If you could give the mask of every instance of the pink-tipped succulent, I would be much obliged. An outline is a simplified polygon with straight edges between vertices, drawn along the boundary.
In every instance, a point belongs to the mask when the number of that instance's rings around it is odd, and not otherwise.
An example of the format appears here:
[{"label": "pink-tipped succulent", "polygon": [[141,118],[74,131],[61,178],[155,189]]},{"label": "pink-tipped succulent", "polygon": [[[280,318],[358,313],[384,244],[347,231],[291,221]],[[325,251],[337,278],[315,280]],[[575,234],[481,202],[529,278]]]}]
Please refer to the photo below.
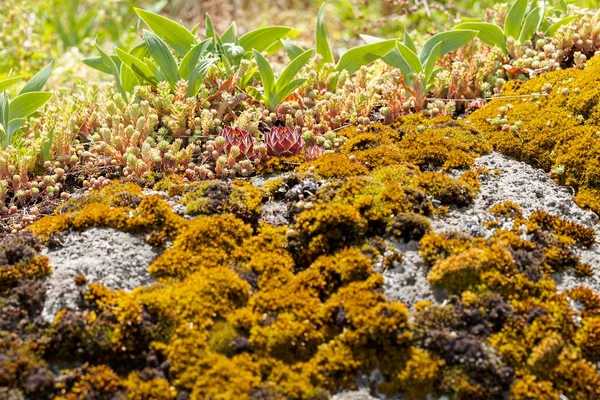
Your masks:
[{"label": "pink-tipped succulent", "polygon": [[311,161],[316,159],[321,156],[324,152],[324,148],[323,147],[316,144],[313,144],[313,145],[305,147],[304,154],[307,160]]},{"label": "pink-tipped succulent", "polygon": [[296,155],[302,150],[304,144],[300,132],[284,126],[273,126],[270,131],[264,133],[264,138],[267,149],[267,153],[272,156],[277,156],[284,157]]},{"label": "pink-tipped succulent", "polygon": [[254,149],[255,140],[251,134],[248,131],[237,128],[226,127],[220,134],[225,140],[224,147],[225,154],[229,154],[233,146],[239,148],[239,155],[235,156],[238,158],[243,158],[244,155],[248,157],[252,156]]}]

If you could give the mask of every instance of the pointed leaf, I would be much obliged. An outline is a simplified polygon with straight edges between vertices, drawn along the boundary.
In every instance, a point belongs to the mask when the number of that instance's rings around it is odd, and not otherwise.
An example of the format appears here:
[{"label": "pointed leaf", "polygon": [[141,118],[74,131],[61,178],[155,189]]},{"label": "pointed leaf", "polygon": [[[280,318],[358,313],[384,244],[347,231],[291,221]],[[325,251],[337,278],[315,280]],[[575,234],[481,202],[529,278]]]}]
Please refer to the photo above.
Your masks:
[{"label": "pointed leaf", "polygon": [[431,49],[429,57],[426,61],[424,68],[425,80],[425,84],[428,84],[434,70],[435,66],[437,62],[441,56],[443,46],[442,42],[439,42]]},{"label": "pointed leaf", "polygon": [[183,26],[169,19],[154,13],[137,8],[133,8],[139,16],[154,33],[165,40],[179,55],[183,55],[187,53],[191,47],[195,45],[197,41],[193,34]]},{"label": "pointed leaf", "polygon": [[501,28],[494,24],[485,22],[467,22],[457,25],[452,29],[462,29],[478,31],[477,37],[478,37],[485,43],[492,47],[497,47],[501,49],[506,53],[507,52],[506,45],[506,38]]},{"label": "pointed leaf", "polygon": [[318,14],[317,18],[316,39],[316,52],[323,57],[323,62],[328,63],[334,63],[334,59],[333,54],[328,43],[325,31],[324,19],[324,15],[325,7],[326,3],[324,2],[320,8]]},{"label": "pointed leaf", "polygon": [[272,104],[271,103],[271,108],[274,109],[280,104],[285,101],[286,98],[291,94],[307,80],[302,78],[303,79],[298,79],[288,83],[285,87],[283,87],[281,91],[278,91],[276,96]]},{"label": "pointed leaf", "polygon": [[[156,84],[157,80],[154,77],[153,71],[140,59],[124,51],[117,47],[115,50],[118,56],[125,65],[126,65],[139,76],[146,81],[152,84]],[[144,54],[144,58],[148,57]]]},{"label": "pointed leaf", "polygon": [[471,41],[479,33],[474,30],[452,30],[439,33],[433,36],[426,41],[420,53],[419,58],[422,64],[424,65],[434,47],[439,43],[441,43],[440,50],[440,57],[465,45]]},{"label": "pointed leaf", "polygon": [[217,36],[214,29],[212,21],[212,19],[208,13],[206,13],[205,16],[205,37],[206,39],[211,38],[213,38]]},{"label": "pointed leaf", "polygon": [[292,60],[302,54],[305,50],[291,42],[291,40],[287,39],[282,39],[281,42],[284,47],[286,50],[288,57]]},{"label": "pointed leaf", "polygon": [[16,77],[10,78],[3,80],[0,81],[0,93],[3,92],[21,80],[22,79],[21,75]]},{"label": "pointed leaf", "polygon": [[[405,77],[405,81],[410,82],[409,76],[414,72],[410,65],[408,64],[399,52],[398,48],[395,48],[386,55],[381,59],[389,65],[400,70]],[[385,40],[381,38],[360,34],[361,38],[367,42],[368,44],[373,43],[381,42]]]},{"label": "pointed leaf", "polygon": [[0,128],[2,127],[7,130],[9,119],[9,106],[8,97],[6,93],[0,93]]},{"label": "pointed leaf", "polygon": [[255,49],[253,52],[259,71],[264,91],[264,94],[267,99],[271,99],[271,95],[275,90],[275,80],[272,68],[264,56],[257,51]]},{"label": "pointed leaf", "polygon": [[557,31],[561,26],[566,25],[577,19],[579,17],[576,15],[572,15],[574,16],[569,16],[561,19],[554,23],[547,29],[546,34],[551,37],[554,36]]},{"label": "pointed leaf", "polygon": [[519,42],[522,43],[527,40],[531,39],[535,33],[542,19],[543,15],[543,11],[540,7],[536,7],[528,14],[526,18],[519,37]]},{"label": "pointed leaf", "polygon": [[179,79],[179,74],[177,64],[166,43],[153,33],[145,30],[144,33],[144,39],[147,48],[155,62],[157,63],[166,79],[173,87]]},{"label": "pointed leaf", "polygon": [[277,80],[275,87],[277,92],[281,91],[285,87],[293,80],[296,75],[306,64],[312,55],[313,50],[311,49],[304,52],[299,56],[289,63]]},{"label": "pointed leaf", "polygon": [[528,0],[516,0],[510,8],[507,14],[504,26],[504,34],[508,37],[512,37],[518,39],[520,34],[527,7]]},{"label": "pointed leaf", "polygon": [[203,53],[205,52],[212,43],[212,39],[209,38],[204,40],[192,48],[183,58],[179,67],[179,73],[182,78],[187,80],[193,71]]},{"label": "pointed leaf", "polygon": [[237,40],[237,26],[235,22],[236,21],[233,21],[228,28],[221,36],[220,38],[222,43],[235,43]]},{"label": "pointed leaf", "polygon": [[[116,56],[115,56],[119,62],[120,68],[121,83],[125,92],[128,93],[133,93],[134,87],[144,83],[144,80],[136,73]],[[129,54],[136,58],[140,59],[146,57],[151,56],[144,42],[138,44],[131,50]]]},{"label": "pointed leaf", "polygon": [[19,129],[22,127],[25,122],[25,118],[16,118],[18,119],[14,119],[10,120],[7,133],[8,133],[8,143],[10,143],[11,138],[14,133]]},{"label": "pointed leaf", "polygon": [[403,44],[416,54],[418,53],[416,47],[414,43],[408,34],[408,33],[405,29],[403,39]]},{"label": "pointed leaf", "polygon": [[24,94],[24,93],[41,91],[45,85],[52,71],[54,63],[52,60],[49,64],[33,76],[21,90],[19,94]]},{"label": "pointed leaf", "polygon": [[416,53],[415,53],[403,44],[404,43],[397,42],[397,48],[401,56],[412,71],[412,73],[419,73],[423,71],[423,66]]},{"label": "pointed leaf", "polygon": [[198,93],[200,86],[206,75],[211,65],[213,65],[216,61],[216,59],[205,59],[198,62],[189,77],[188,87],[187,94],[188,97],[195,97]]},{"label": "pointed leaf", "polygon": [[120,75],[120,71],[112,57],[108,55],[105,51],[101,49],[99,45],[96,42],[96,47],[100,54],[103,63],[108,67],[115,79],[115,82],[117,89],[123,98],[127,96],[122,86]]},{"label": "pointed leaf", "polygon": [[[102,57],[91,57],[82,60],[84,64],[99,71],[109,74],[112,74],[111,68],[103,63]],[[117,65],[121,63],[121,61],[115,54],[110,56]]]},{"label": "pointed leaf", "polygon": [[143,60],[148,69],[152,72],[152,76],[159,82],[165,81],[166,79],[164,75],[155,61],[150,58],[145,57],[144,60]]},{"label": "pointed leaf", "polygon": [[52,98],[52,93],[48,92],[39,92],[30,92],[23,94],[21,94],[10,101],[8,121],[27,117],[36,111]]},{"label": "pointed leaf", "polygon": [[391,39],[380,42],[358,46],[349,50],[342,55],[336,66],[336,71],[347,70],[349,74],[353,74],[363,66],[367,65],[388,54],[394,47],[396,43],[396,39]]},{"label": "pointed leaf", "polygon": [[289,35],[293,30],[293,28],[282,26],[272,26],[268,27],[260,28],[249,32],[239,38],[239,45],[243,47],[247,51],[258,50],[256,51],[262,52],[266,50],[281,39]]}]

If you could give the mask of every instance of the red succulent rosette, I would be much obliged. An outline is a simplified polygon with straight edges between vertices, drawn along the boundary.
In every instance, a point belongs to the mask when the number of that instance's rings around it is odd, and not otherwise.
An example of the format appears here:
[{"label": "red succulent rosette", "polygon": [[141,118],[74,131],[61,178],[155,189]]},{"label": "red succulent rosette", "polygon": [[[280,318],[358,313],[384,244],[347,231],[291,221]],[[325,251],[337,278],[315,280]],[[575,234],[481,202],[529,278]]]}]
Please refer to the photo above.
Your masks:
[{"label": "red succulent rosette", "polygon": [[286,157],[296,155],[302,150],[304,144],[300,132],[284,126],[273,126],[270,131],[264,133],[265,144],[267,148],[267,153],[272,156]]},{"label": "red succulent rosette", "polygon": [[225,140],[224,149],[226,154],[228,154],[233,146],[237,146],[240,150],[240,156],[244,155],[248,157],[253,154],[255,140],[251,134],[248,131],[237,128],[226,127],[220,134]]}]

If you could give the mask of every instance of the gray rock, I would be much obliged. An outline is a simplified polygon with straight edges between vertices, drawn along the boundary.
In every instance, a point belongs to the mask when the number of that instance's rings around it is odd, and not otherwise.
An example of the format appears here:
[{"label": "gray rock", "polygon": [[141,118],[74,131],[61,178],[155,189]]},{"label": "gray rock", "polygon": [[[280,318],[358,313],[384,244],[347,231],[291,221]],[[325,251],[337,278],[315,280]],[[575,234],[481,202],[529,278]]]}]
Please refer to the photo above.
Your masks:
[{"label": "gray rock", "polygon": [[367,388],[363,388],[356,391],[351,391],[337,394],[332,397],[331,400],[377,400],[377,398],[371,396]]},{"label": "gray rock", "polygon": [[156,249],[145,242],[142,237],[133,235],[109,228],[91,228],[83,232],[73,232],[65,234],[62,240],[63,246],[43,251],[49,258],[53,272],[46,280],[47,291],[42,317],[50,323],[61,308],[77,309],[78,291],[73,278],[82,273],[90,283],[101,282],[111,289],[116,290],[120,289],[129,290],[152,283],[153,279],[149,273],[147,267],[159,253]]},{"label": "gray rock", "polygon": [[384,282],[383,290],[388,299],[401,302],[410,307],[419,301],[430,300],[434,302],[440,302],[445,296],[444,291],[431,285],[427,279],[428,269],[422,262],[418,252],[418,241],[412,241],[407,243],[390,241],[388,243],[403,254],[403,258],[401,263],[383,272]]}]

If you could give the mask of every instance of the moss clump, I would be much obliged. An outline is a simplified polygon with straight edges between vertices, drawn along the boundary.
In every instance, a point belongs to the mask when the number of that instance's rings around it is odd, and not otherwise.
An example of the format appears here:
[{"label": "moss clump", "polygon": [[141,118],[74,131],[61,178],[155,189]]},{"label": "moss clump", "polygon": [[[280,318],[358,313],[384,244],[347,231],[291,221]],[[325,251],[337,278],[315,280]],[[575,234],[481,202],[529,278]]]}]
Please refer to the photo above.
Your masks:
[{"label": "moss clump", "polygon": [[441,202],[442,204],[449,205],[465,206],[471,204],[477,189],[465,181],[453,178],[441,172],[427,172],[422,174],[416,179],[417,185]]},{"label": "moss clump", "polygon": [[314,260],[319,255],[333,252],[339,249],[361,243],[364,239],[364,235],[366,228],[366,222],[355,207],[340,203],[331,203],[327,204],[320,204],[309,210],[303,212],[296,218],[296,230],[295,245],[298,250],[300,259]]},{"label": "moss clump", "polygon": [[393,217],[386,230],[387,233],[395,237],[406,241],[415,240],[419,240],[427,233],[431,230],[431,224],[427,217],[414,213],[402,213]]},{"label": "moss clump", "polygon": [[362,175],[366,175],[368,173],[368,169],[363,165],[355,161],[351,161],[346,155],[338,153],[330,153],[323,155],[314,161],[303,163],[300,167],[296,168],[298,172],[314,171],[314,173],[323,178],[343,178]]},{"label": "moss clump", "polygon": [[596,212],[600,212],[600,165],[597,161],[600,157],[600,137],[597,133],[600,129],[600,111],[598,80],[600,69],[600,57],[595,56],[588,61],[584,69],[573,68],[546,73],[519,85],[507,84],[503,90],[505,96],[524,96],[520,99],[510,98],[493,100],[483,108],[470,115],[469,120],[488,137],[491,144],[499,151],[545,169],[558,183],[574,187],[578,191],[575,201],[583,207],[588,207]]},{"label": "moss clump", "polygon": [[49,265],[49,261],[47,257],[40,254],[41,250],[41,243],[37,238],[28,232],[24,232],[16,235],[10,235],[6,237],[0,245],[0,292],[17,285],[22,280],[40,279],[49,275],[52,271]]},{"label": "moss clump", "polygon": [[573,222],[564,220],[557,216],[549,214],[550,213],[540,210],[538,210],[529,216],[529,230],[532,231],[538,228],[544,230],[550,231],[558,235],[566,236],[582,246],[591,247],[595,242],[595,233],[593,229]]},{"label": "moss clump", "polygon": [[182,202],[188,215],[207,215],[227,213],[231,213],[248,222],[257,222],[260,215],[260,210],[262,199],[262,195],[261,191],[250,183],[242,180],[235,180],[230,184],[219,181],[213,181],[197,183],[189,186],[184,190]]}]

